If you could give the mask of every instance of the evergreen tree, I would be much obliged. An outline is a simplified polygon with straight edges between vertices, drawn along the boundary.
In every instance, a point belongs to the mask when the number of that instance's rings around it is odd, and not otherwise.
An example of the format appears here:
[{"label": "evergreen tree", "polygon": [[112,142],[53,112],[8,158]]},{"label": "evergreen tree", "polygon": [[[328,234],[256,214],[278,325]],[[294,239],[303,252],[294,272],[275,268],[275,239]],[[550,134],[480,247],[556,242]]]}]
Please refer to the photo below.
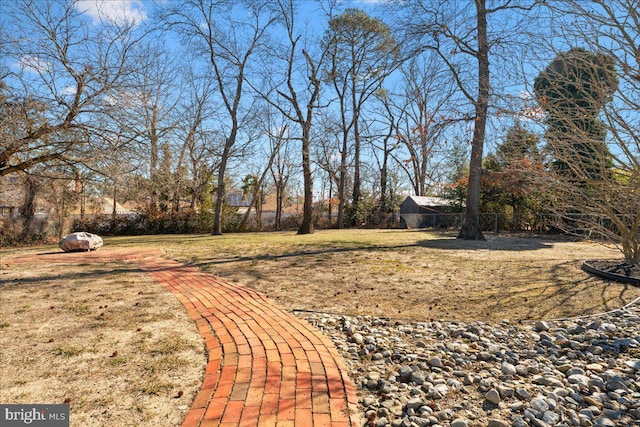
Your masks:
[{"label": "evergreen tree", "polygon": [[536,97],[541,106],[547,113],[546,123],[547,127],[546,135],[547,147],[553,159],[553,168],[564,176],[587,185],[587,181],[602,179],[612,166],[611,155],[605,143],[605,125],[597,116],[619,86],[613,58],[605,54],[589,52],[581,48],[574,48],[566,52],[559,53],[544,71],[535,79],[534,88]]},{"label": "evergreen tree", "polygon": [[538,147],[539,139],[534,133],[523,127],[518,121],[514,126],[509,129],[504,142],[496,148],[495,154],[489,155],[484,159],[483,193],[483,201],[490,200],[505,210],[510,210],[512,214],[512,229],[520,230],[523,211],[528,209],[530,211],[535,208],[536,203],[534,195],[535,191],[534,172],[542,170],[542,161]]}]

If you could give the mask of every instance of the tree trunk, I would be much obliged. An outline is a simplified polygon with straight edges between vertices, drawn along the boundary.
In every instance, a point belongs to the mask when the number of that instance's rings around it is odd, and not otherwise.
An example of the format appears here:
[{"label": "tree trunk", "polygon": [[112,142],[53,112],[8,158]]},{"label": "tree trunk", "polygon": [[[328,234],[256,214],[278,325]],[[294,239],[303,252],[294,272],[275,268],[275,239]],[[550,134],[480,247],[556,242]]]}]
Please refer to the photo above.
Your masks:
[{"label": "tree trunk", "polygon": [[478,95],[475,105],[475,121],[469,172],[469,181],[463,223],[458,237],[467,240],[485,240],[480,228],[479,219],[480,189],[481,185],[483,148],[485,136],[490,87],[489,72],[489,46],[487,34],[487,22],[485,0],[475,0],[477,12],[477,27],[478,49],[477,55],[478,65]]},{"label": "tree trunk", "polygon": [[512,205],[513,213],[513,220],[512,218],[513,226],[513,231],[520,231],[520,206],[517,202]]},{"label": "tree trunk", "polygon": [[112,214],[112,218],[115,219],[117,212],[116,200],[117,196],[117,185],[118,184],[114,183],[113,192],[113,197]]},{"label": "tree trunk", "polygon": [[640,265],[640,252],[639,247],[636,242],[636,244],[629,244],[627,240],[627,242],[623,242],[623,250],[622,250],[625,261],[625,264],[631,266]]},{"label": "tree trunk", "polygon": [[380,209],[384,212],[388,212],[387,190],[388,160],[389,156],[389,152],[386,146],[384,147],[383,158],[380,180]]},{"label": "tree trunk", "polygon": [[86,199],[84,182],[80,179],[80,218],[84,220],[86,213]]},{"label": "tree trunk", "polygon": [[419,191],[416,195],[423,196],[427,196],[427,175],[428,163],[430,155],[427,149],[427,142],[424,135],[420,137],[421,151],[421,158],[420,162],[418,182],[419,182]]},{"label": "tree trunk", "polygon": [[249,220],[250,214],[253,208],[255,207],[257,213],[257,206],[253,206],[255,205],[256,195],[258,190],[254,189],[251,194],[251,201],[247,207],[247,209],[243,215],[243,216],[239,225],[238,228],[243,231],[247,229],[247,225]]},{"label": "tree trunk", "polygon": [[151,187],[150,196],[149,209],[150,213],[155,214],[158,209],[158,171],[159,153],[158,138],[154,124],[148,132],[150,145],[150,158],[149,179]]},{"label": "tree trunk", "polygon": [[358,204],[360,199],[361,187],[360,170],[361,164],[360,159],[361,143],[360,139],[358,123],[359,119],[358,115],[355,109],[356,105],[354,100],[354,115],[353,119],[354,121],[353,125],[354,133],[354,177],[352,197],[352,202],[356,207]]},{"label": "tree trunk", "polygon": [[172,210],[174,214],[178,214],[180,209],[180,196],[182,192],[183,179],[182,164],[183,164],[187,146],[186,142],[181,149],[176,168],[174,175],[174,192],[172,204]]},{"label": "tree trunk", "polygon": [[225,179],[226,167],[230,151],[235,141],[235,128],[230,136],[226,141],[218,172],[216,196],[214,215],[214,227],[212,235],[222,235],[222,216],[225,191]]},{"label": "tree trunk", "polygon": [[276,184],[276,202],[275,223],[275,227],[276,231],[282,231],[282,221],[281,223],[284,198],[284,184],[280,178],[279,179]]},{"label": "tree trunk", "polygon": [[262,201],[263,193],[262,188],[261,188],[257,195],[256,204],[255,206],[256,214],[257,227],[258,231],[262,231],[263,226],[262,225],[262,212],[263,210],[262,205]]},{"label": "tree trunk", "polygon": [[311,166],[310,145],[311,145],[310,136],[310,129],[303,129],[302,148],[304,195],[303,220],[298,230],[297,234],[311,234],[314,232],[313,221],[313,182]]},{"label": "tree trunk", "polygon": [[330,175],[329,178],[329,186],[328,215],[329,222],[331,225],[332,220],[332,216],[333,210],[332,205],[333,205],[332,201],[333,191],[333,181]]},{"label": "tree trunk", "polygon": [[242,230],[246,229],[252,208],[254,208],[256,213],[256,222],[258,231],[261,231],[262,198],[263,191],[262,190],[262,183],[268,170],[267,169],[253,187],[251,193],[251,202],[248,207],[241,221],[239,228]]},{"label": "tree trunk", "polygon": [[24,196],[23,203],[19,210],[19,213],[23,227],[22,236],[27,237],[30,233],[35,213],[35,198],[38,188],[38,184],[35,178],[29,175],[26,175],[24,185]]},{"label": "tree trunk", "polygon": [[177,215],[179,213],[180,209],[180,194],[182,189],[181,188],[181,178],[177,175],[174,180],[175,184],[174,192],[173,196],[172,205],[171,211],[173,215]]},{"label": "tree trunk", "polygon": [[340,171],[339,176],[338,195],[339,201],[338,208],[337,229],[344,229],[344,217],[346,197],[346,187],[347,165],[347,135],[343,135],[343,141],[341,155]]}]

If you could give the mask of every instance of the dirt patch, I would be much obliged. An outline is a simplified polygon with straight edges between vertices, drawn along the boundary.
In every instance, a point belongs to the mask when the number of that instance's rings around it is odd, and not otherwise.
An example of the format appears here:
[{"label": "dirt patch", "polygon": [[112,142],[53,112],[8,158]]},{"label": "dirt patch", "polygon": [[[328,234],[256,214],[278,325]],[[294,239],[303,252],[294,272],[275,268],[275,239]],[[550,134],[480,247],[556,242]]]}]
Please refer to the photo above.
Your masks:
[{"label": "dirt patch", "polygon": [[201,385],[206,361],[202,340],[194,324],[176,298],[132,264],[115,262],[48,264],[39,258],[32,263],[3,263],[0,278],[0,364],[4,366],[0,380],[0,401],[4,403],[70,403],[71,426],[140,425],[174,426],[180,425]]}]

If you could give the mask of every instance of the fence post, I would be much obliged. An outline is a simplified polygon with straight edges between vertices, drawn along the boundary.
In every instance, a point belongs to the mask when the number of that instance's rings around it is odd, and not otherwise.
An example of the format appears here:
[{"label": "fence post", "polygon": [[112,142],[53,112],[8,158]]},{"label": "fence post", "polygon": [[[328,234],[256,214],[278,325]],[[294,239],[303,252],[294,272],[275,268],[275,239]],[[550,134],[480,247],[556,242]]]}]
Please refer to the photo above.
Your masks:
[{"label": "fence post", "polygon": [[494,215],[494,234],[497,235],[498,235],[498,215],[496,212]]}]

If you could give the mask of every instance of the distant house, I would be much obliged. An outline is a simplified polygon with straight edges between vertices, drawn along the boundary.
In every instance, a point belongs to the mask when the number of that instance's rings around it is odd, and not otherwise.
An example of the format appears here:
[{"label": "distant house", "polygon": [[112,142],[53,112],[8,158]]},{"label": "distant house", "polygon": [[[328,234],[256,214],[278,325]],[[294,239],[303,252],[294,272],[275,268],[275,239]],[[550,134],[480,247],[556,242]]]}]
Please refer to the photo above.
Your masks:
[{"label": "distant house", "polygon": [[0,205],[0,217],[12,217],[16,216],[17,210],[17,206],[9,205]]},{"label": "distant house", "polygon": [[[89,216],[100,215],[112,215],[114,212],[114,201],[112,198],[104,197],[97,197],[95,198],[88,198],[85,203],[85,215]],[[125,207],[118,202],[115,202],[115,213],[118,215],[132,215],[136,213],[134,210]],[[70,210],[69,214],[76,216],[80,215],[81,209],[79,203]]]},{"label": "distant house", "polygon": [[[230,193],[225,196],[225,199],[230,206],[237,208],[239,213],[243,214],[247,210],[249,206],[253,206],[253,199],[251,195],[244,195],[241,193]],[[276,194],[272,193],[267,193],[262,195],[262,212],[263,216],[268,216],[276,212],[277,204]],[[283,214],[293,214],[301,212],[303,203],[303,198],[287,198],[282,207]]]},{"label": "distant house", "polygon": [[240,193],[230,193],[225,195],[225,200],[230,206],[240,208],[246,208],[252,205],[253,199],[251,195],[247,195]]},{"label": "distant house", "polygon": [[448,213],[452,212],[454,204],[451,200],[440,197],[426,196],[408,196],[400,206],[400,218],[407,228],[420,228],[446,226],[447,222]]},{"label": "distant house", "polygon": [[[293,196],[291,197],[287,197],[283,202],[282,210],[283,214],[290,215],[298,214],[302,212],[304,202],[303,197],[299,196]],[[277,207],[277,198],[275,193],[269,193],[264,195],[263,207],[262,208],[263,214],[275,214]]]},{"label": "distant house", "polygon": [[[112,198],[104,197],[99,197],[88,202],[86,207],[88,215],[103,214],[109,215],[113,214],[114,208],[114,201]],[[115,213],[118,215],[130,215],[135,213],[133,210],[126,208],[116,201],[115,204]]]},{"label": "distant house", "polygon": [[17,176],[7,176],[3,177],[0,177],[0,217],[12,217],[17,216],[18,210],[23,201],[22,189],[19,184]]}]

